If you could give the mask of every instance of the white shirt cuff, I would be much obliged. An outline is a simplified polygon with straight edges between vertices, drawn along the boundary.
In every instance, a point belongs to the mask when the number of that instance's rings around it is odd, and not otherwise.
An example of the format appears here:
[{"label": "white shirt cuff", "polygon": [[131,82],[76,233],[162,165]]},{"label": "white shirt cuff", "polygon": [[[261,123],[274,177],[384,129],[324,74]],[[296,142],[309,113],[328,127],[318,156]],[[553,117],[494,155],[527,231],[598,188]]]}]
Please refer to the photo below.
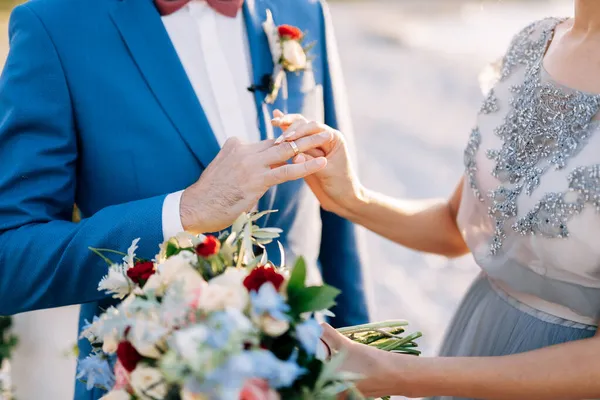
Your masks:
[{"label": "white shirt cuff", "polygon": [[184,231],[181,220],[180,213],[180,201],[184,190],[167,195],[163,203],[162,214],[162,226],[164,241]]}]

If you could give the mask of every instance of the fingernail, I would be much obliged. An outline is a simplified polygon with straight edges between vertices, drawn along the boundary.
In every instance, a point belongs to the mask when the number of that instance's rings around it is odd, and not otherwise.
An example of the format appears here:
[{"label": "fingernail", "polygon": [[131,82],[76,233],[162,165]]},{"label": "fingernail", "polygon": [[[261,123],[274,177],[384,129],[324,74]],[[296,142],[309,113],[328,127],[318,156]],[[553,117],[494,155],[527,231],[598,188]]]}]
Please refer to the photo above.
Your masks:
[{"label": "fingernail", "polygon": [[320,157],[315,159],[315,162],[318,167],[322,167],[326,166],[327,162],[326,158],[322,157]]},{"label": "fingernail", "polygon": [[283,142],[285,138],[283,134],[282,136],[280,136],[275,140],[274,144],[279,144]]},{"label": "fingernail", "polygon": [[296,158],[295,162],[300,163],[304,163],[306,161],[306,157],[302,154],[299,154]]}]

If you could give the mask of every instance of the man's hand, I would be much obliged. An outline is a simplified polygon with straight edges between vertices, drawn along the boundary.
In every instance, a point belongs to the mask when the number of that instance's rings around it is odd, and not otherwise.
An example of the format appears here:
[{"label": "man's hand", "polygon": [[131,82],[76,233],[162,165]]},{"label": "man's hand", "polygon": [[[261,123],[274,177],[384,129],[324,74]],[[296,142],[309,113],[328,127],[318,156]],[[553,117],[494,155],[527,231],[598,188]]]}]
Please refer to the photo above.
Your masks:
[{"label": "man's hand", "polygon": [[[289,181],[306,177],[324,168],[328,162],[323,156],[292,164],[284,164],[295,155],[294,149],[289,142],[282,143],[275,145],[273,139],[253,144],[242,144],[238,138],[230,138],[213,161],[200,176],[199,180],[184,191],[180,203],[180,213],[182,224],[185,230],[194,233],[217,232],[231,225],[241,213],[250,211],[256,204],[269,187]],[[329,131],[322,134],[306,137],[295,141],[299,151],[304,152],[325,145],[332,140],[332,135]]]}]

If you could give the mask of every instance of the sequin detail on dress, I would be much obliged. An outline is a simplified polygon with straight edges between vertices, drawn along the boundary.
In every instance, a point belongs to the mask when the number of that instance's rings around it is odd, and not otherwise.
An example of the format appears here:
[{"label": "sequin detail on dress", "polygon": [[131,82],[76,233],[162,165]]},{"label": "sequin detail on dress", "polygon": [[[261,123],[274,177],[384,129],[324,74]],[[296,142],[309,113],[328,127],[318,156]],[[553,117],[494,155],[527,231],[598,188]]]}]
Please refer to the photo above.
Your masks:
[{"label": "sequin detail on dress", "polygon": [[495,112],[499,110],[498,101],[496,97],[495,93],[493,89],[491,89],[485,99],[480,109],[480,113],[485,114],[489,114]]},{"label": "sequin detail on dress", "polygon": [[478,128],[474,128],[471,133],[468,142],[467,146],[464,152],[464,164],[469,185],[473,191],[478,200],[483,201],[483,198],[478,187],[476,173],[477,175],[477,171],[476,156],[478,151],[481,143],[481,136],[480,132]]},{"label": "sequin detail on dress", "polygon": [[569,236],[567,224],[570,218],[582,212],[586,205],[592,205],[600,214],[600,164],[587,167],[579,167],[568,175],[569,191],[564,193],[547,193],[526,216],[518,220],[513,226],[514,230],[524,235],[530,235],[539,234],[548,238],[565,238]]},{"label": "sequin detail on dress", "polygon": [[[502,63],[500,69],[500,80],[504,80],[511,75],[515,67],[519,65],[523,65],[528,69],[533,65],[537,64],[544,54],[548,43],[552,36],[555,27],[564,20],[555,18],[548,18],[543,20],[534,22],[525,28],[514,37],[509,46],[509,50],[502,59]],[[538,39],[532,39],[532,37],[540,27],[545,27]]]},{"label": "sequin detail on dress", "polygon": [[[584,147],[590,135],[599,125],[591,120],[600,108],[600,96],[564,90],[551,82],[542,83],[542,59],[555,28],[562,20],[548,19],[530,25],[515,37],[501,67],[500,80],[506,79],[519,64],[525,66],[525,74],[522,84],[512,87],[513,98],[509,101],[510,107],[502,124],[495,129],[495,133],[502,141],[501,149],[491,149],[486,152],[487,157],[496,162],[491,173],[502,183],[489,193],[491,203],[488,212],[494,223],[494,233],[490,245],[490,253],[495,255],[504,243],[508,221],[518,216],[517,198],[523,193],[530,195],[539,185],[543,174],[551,168],[560,169],[565,167],[569,159]],[[547,194],[536,207],[510,226],[516,231],[525,234],[539,234],[549,237],[566,237],[568,233],[566,226],[567,217],[582,210],[581,202],[567,202],[562,194]],[[473,146],[471,139],[465,153],[468,180],[477,197],[482,199],[477,187],[475,173],[477,165],[467,165],[467,154],[471,154]],[[482,108],[483,113],[493,110],[494,95],[491,91]],[[474,153],[469,159],[475,164]],[[539,33],[539,39],[531,39]]]}]

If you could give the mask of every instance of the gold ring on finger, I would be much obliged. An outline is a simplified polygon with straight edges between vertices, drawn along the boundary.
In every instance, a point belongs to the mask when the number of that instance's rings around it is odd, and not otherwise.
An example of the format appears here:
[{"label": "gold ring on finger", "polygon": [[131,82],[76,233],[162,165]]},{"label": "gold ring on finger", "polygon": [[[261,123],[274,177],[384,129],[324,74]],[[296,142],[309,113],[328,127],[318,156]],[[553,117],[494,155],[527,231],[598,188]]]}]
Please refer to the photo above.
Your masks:
[{"label": "gold ring on finger", "polygon": [[300,151],[297,145],[294,141],[290,141],[287,143],[289,143],[292,148],[292,149],[294,152],[294,157],[298,155],[300,152]]}]

